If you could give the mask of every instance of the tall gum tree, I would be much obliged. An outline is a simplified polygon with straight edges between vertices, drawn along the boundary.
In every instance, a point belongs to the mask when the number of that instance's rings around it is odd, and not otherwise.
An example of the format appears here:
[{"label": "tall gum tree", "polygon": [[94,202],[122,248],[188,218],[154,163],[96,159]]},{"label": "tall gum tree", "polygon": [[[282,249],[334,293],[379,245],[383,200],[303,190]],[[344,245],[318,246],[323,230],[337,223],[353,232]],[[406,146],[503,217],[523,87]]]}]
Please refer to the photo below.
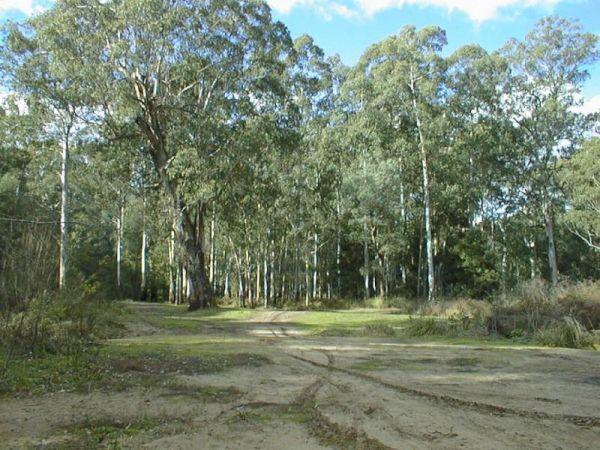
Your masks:
[{"label": "tall gum tree", "polygon": [[[123,1],[61,0],[39,17],[44,24],[44,39],[61,44],[55,55],[56,59],[77,61],[80,68],[74,68],[95,109],[101,109],[100,118],[112,124],[111,129],[118,130],[120,124],[135,123],[138,131],[148,144],[146,148],[162,187],[172,204],[176,241],[182,255],[187,279],[187,299],[190,310],[210,305],[212,294],[205,266],[205,218],[217,178],[212,168],[212,159],[227,153],[229,141],[251,116],[260,114],[261,97],[279,95],[274,76],[284,68],[282,62],[291,43],[284,25],[272,21],[268,7],[264,3],[251,1],[215,0],[203,2],[190,2],[182,0],[127,0]],[[34,26],[33,34],[41,29]]]},{"label": "tall gum tree", "polygon": [[541,20],[522,42],[510,41],[503,51],[510,63],[511,73],[511,90],[508,98],[510,114],[520,132],[520,146],[522,151],[520,172],[523,176],[523,199],[536,205],[541,212],[547,241],[547,253],[550,276],[553,287],[558,284],[559,277],[554,228],[555,204],[560,191],[557,180],[559,160],[571,155],[586,128],[582,115],[575,111],[583,84],[589,75],[586,67],[598,59],[598,37],[590,33],[583,33],[579,24],[556,17],[549,17]]},{"label": "tall gum tree", "polygon": [[407,133],[418,152],[420,160],[426,249],[428,292],[428,300],[433,301],[435,293],[435,280],[432,207],[431,202],[431,173],[430,160],[436,139],[439,134],[440,120],[439,107],[442,101],[442,92],[444,76],[444,62],[439,53],[447,43],[445,31],[438,27],[428,27],[418,30],[414,27],[408,26],[401,30],[399,34],[392,36],[368,49],[361,59],[356,69],[362,77],[369,79],[374,91],[372,95],[377,99],[385,98],[392,99],[386,103],[394,106],[397,123],[403,123],[403,133]]},{"label": "tall gum tree", "polygon": [[[60,183],[59,257],[58,284],[60,288],[66,287],[70,255],[70,182],[71,150],[76,134],[82,134],[90,111],[86,107],[76,60],[65,57],[64,45],[61,41],[46,38],[53,31],[42,14],[21,25],[10,24],[6,29],[6,35],[0,54],[0,67],[6,87],[14,91],[35,113],[39,128],[38,132],[54,142],[59,149],[60,161],[59,179]],[[74,40],[70,43],[72,52],[80,52],[82,43]],[[75,20],[76,16],[72,10],[70,20]],[[66,13],[63,19],[67,20]]]}]

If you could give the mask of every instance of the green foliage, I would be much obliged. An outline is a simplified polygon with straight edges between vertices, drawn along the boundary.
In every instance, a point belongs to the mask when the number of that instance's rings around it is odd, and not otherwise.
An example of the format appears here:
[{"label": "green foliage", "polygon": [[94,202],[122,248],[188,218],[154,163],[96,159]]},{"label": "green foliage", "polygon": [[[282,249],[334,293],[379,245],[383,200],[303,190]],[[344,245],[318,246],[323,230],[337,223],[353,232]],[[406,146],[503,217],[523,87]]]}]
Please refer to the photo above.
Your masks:
[{"label": "green foliage", "polygon": [[566,225],[591,248],[600,250],[600,180],[597,175],[600,171],[600,138],[596,137],[585,142],[581,149],[568,161],[564,164],[561,174],[561,179],[569,193],[570,208],[564,218]]}]

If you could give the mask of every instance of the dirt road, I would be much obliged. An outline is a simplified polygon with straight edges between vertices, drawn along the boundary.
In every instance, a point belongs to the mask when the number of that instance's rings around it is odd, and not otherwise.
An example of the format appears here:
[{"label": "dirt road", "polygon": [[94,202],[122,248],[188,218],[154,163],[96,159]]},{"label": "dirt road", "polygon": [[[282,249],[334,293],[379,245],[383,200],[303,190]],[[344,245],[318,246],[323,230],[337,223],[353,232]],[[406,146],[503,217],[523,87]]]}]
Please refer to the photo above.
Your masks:
[{"label": "dirt road", "polygon": [[[186,342],[185,356],[190,358],[190,368],[183,370],[175,364],[134,365],[117,368],[135,382],[124,388],[93,388],[86,392],[60,392],[32,398],[2,400],[0,407],[0,448],[77,448],[83,443],[105,447],[171,449],[247,449],[358,448],[362,449],[479,448],[598,448],[600,441],[600,356],[599,352],[561,349],[504,348],[446,345],[429,342],[404,342],[399,339],[331,337],[313,337],[289,324],[295,313],[265,312],[247,321],[199,325],[197,329],[174,333],[148,326],[136,328],[138,336],[126,338],[116,344],[165,343]],[[202,341],[208,336],[235,361],[247,358],[216,371],[194,369],[193,362],[202,357]]]}]

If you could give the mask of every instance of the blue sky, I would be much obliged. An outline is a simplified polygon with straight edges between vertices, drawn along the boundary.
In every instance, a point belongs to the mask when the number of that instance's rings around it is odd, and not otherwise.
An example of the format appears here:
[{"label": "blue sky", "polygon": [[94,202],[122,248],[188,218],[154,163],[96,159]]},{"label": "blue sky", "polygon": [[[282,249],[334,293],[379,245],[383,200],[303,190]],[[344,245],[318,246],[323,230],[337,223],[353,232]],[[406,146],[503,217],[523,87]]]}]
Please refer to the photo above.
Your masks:
[{"label": "blue sky", "polygon": [[[272,6],[274,17],[286,24],[294,37],[306,33],[311,35],[327,54],[338,53],[346,64],[353,65],[368,46],[396,32],[408,23],[419,27],[435,24],[447,30],[448,46],[445,52],[450,53],[462,45],[476,43],[491,51],[500,47],[511,37],[522,39],[540,18],[549,14],[556,14],[566,18],[579,20],[585,31],[600,34],[600,0],[266,0]],[[8,19],[19,19],[49,6],[52,0],[0,0],[0,23]],[[600,63],[591,68],[592,75],[584,89],[587,110],[600,110]]]}]

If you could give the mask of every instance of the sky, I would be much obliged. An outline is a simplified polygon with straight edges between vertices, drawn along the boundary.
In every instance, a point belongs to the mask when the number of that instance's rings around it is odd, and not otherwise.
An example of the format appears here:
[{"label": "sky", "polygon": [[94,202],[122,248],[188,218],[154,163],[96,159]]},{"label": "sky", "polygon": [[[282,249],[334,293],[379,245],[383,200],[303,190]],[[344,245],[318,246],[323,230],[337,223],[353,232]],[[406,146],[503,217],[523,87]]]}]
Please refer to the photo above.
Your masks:
[{"label": "sky", "polygon": [[[287,25],[293,37],[308,33],[328,55],[339,54],[345,64],[354,65],[367,47],[397,32],[406,24],[418,26],[439,25],[447,31],[448,42],[445,53],[449,54],[463,45],[477,43],[489,51],[497,50],[510,38],[522,39],[531,30],[539,19],[552,13],[565,18],[578,20],[585,31],[600,34],[600,0],[267,0],[273,11],[274,17]],[[8,20],[20,20],[51,6],[52,0],[0,0],[0,24]],[[590,69],[591,76],[583,90],[586,112],[600,111],[600,62]]]}]

